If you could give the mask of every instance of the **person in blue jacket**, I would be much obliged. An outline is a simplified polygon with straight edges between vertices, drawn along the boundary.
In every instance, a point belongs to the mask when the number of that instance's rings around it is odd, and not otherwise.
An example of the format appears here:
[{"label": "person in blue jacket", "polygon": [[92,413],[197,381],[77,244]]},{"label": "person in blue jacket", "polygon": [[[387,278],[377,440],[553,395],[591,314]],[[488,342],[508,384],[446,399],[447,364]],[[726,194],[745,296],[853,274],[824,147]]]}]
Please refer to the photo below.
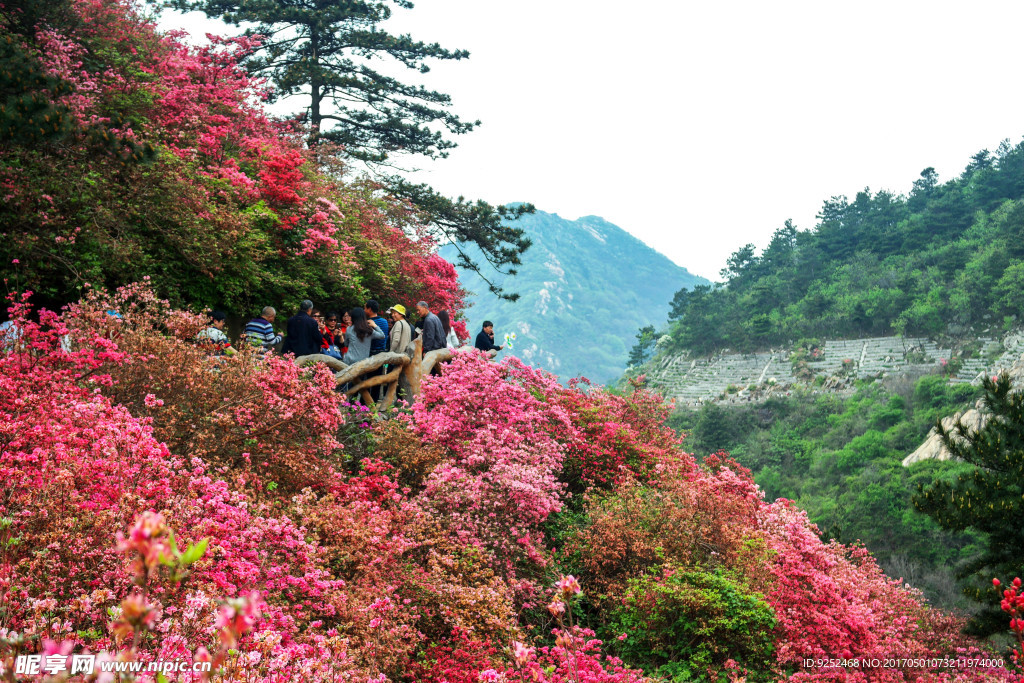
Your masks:
[{"label": "person in blue jacket", "polygon": [[[364,309],[367,319],[373,321],[378,329],[384,334],[383,338],[378,338],[374,337],[371,344],[370,353],[371,356],[386,352],[389,344],[389,323],[380,313],[380,306],[376,300],[371,299],[366,302]],[[369,389],[371,397],[374,401],[379,401],[381,390],[381,386],[377,385]],[[371,372],[366,376],[372,376],[385,374],[386,370],[386,366],[382,366],[376,370]]]},{"label": "person in blue jacket", "polygon": [[493,350],[500,350],[504,348],[504,345],[495,345],[494,341],[493,322],[484,320],[482,329],[478,334],[475,341],[475,347],[480,350],[486,352]]}]

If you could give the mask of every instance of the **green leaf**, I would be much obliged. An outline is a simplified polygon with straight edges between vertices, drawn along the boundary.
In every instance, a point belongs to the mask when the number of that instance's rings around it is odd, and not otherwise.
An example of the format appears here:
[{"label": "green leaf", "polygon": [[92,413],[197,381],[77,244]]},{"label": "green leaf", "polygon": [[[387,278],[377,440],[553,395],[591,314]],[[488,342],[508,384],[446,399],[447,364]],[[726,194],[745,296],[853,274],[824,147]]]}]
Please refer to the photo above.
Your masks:
[{"label": "green leaf", "polygon": [[181,563],[184,567],[190,565],[199,560],[204,555],[210,539],[209,538],[205,538],[197,543],[190,546],[181,557]]}]

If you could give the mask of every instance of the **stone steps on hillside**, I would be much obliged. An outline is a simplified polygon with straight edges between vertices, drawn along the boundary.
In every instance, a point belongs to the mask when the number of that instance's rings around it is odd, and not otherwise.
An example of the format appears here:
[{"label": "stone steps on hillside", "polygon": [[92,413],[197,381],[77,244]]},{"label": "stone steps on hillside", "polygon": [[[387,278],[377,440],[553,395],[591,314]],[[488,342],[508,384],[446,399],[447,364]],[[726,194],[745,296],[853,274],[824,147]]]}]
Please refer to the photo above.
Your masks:
[{"label": "stone steps on hillside", "polygon": [[[748,390],[751,385],[761,388],[799,383],[794,375],[789,350],[740,354],[720,354],[712,357],[693,359],[681,355],[663,359],[649,372],[649,382],[669,397],[682,404],[696,405],[711,400],[729,403],[740,403],[753,400]],[[938,371],[950,360],[951,350],[929,339],[918,337],[874,337],[848,340],[826,340],[817,350],[817,355],[807,361],[807,366],[816,376],[869,378],[902,373],[921,374]],[[951,383],[977,383],[987,374],[1008,368],[1024,354],[1024,330],[1001,341],[983,337],[979,357],[964,359],[956,376],[950,379]],[[834,385],[828,391],[841,393],[852,390],[850,384],[840,382],[838,388]],[[994,362],[984,360],[999,355]]]}]

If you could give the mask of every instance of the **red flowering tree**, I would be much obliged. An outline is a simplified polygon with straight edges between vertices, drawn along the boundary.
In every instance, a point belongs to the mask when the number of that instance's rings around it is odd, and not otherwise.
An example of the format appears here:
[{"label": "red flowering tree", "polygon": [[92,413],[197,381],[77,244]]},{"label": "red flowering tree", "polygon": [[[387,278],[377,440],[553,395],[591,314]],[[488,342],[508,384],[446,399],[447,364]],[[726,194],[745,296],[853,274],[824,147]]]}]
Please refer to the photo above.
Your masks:
[{"label": "red flowering tree", "polygon": [[[434,242],[420,237],[408,206],[373,187],[345,180],[344,169],[303,147],[302,131],[292,123],[272,120],[263,109],[264,87],[237,66],[259,43],[249,38],[215,39],[205,48],[188,47],[177,35],[161,35],[124,0],[68,0],[66,10],[20,21],[18,12],[0,12],[0,40],[15,46],[41,75],[30,97],[55,97],[57,105],[80,125],[107,125],[106,135],[156,150],[147,163],[130,163],[97,147],[85,129],[65,135],[60,145],[6,144],[0,154],[0,219],[6,239],[0,240],[0,274],[36,290],[38,300],[57,306],[76,299],[86,283],[115,287],[150,276],[157,289],[175,303],[220,308],[242,315],[255,314],[268,303],[288,310],[307,296],[326,306],[350,305],[370,297],[409,304],[426,298],[456,313],[464,305],[453,267],[437,259]],[[44,90],[51,81],[63,84],[59,90]]]}]

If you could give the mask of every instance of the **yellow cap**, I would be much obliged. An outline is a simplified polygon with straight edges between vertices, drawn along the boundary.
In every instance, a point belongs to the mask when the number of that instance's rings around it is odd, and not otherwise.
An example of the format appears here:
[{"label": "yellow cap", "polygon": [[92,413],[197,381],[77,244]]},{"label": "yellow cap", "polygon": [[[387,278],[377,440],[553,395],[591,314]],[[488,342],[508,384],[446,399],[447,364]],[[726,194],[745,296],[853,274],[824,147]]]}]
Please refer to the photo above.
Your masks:
[{"label": "yellow cap", "polygon": [[396,304],[387,310],[393,310],[399,313],[404,316],[406,315],[406,308],[400,304]]}]

